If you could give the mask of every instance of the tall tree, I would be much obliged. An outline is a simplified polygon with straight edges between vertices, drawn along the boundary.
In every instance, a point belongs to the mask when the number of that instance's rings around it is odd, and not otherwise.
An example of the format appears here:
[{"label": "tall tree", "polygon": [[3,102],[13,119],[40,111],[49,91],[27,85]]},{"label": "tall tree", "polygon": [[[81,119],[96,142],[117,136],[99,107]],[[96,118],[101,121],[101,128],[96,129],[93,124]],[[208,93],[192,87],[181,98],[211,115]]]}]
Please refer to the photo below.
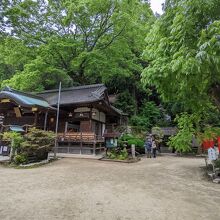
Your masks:
[{"label": "tall tree", "polygon": [[156,85],[157,90],[165,101],[181,104],[182,111],[189,112],[181,114],[176,119],[179,130],[176,136],[172,137],[169,143],[171,147],[176,148],[179,152],[191,150],[192,136],[196,134],[205,127],[203,123],[209,121],[207,113],[213,105],[220,109],[220,41],[219,32],[220,34],[220,0],[211,0],[207,1],[203,0],[167,0],[164,6],[164,14],[156,21],[146,39],[147,45],[144,54],[145,58],[149,61],[149,65],[142,74],[144,83]]},{"label": "tall tree", "polygon": [[146,39],[147,45],[144,53],[145,59],[149,61],[149,65],[142,74],[144,83],[154,84],[164,100],[173,101],[178,101],[184,104],[185,110],[192,111],[196,111],[211,104],[213,100],[215,104],[220,110],[220,34],[220,0],[185,0],[181,1],[175,0],[167,0],[164,7],[165,11],[163,15],[156,21]]},{"label": "tall tree", "polygon": [[[32,60],[27,62],[22,71],[18,71],[11,79],[4,81],[2,85],[8,84],[23,90],[36,90],[49,89],[55,87],[59,79],[64,79],[64,85],[93,83],[101,81],[111,85],[112,78],[115,77],[131,79],[131,82],[127,88],[135,93],[139,85],[132,86],[132,82],[140,80],[140,74],[143,69],[143,64],[141,56],[144,45],[144,34],[149,28],[154,18],[147,1],[133,0],[128,1],[126,0],[83,0],[73,1],[69,0],[53,1],[49,1],[41,0],[37,1],[27,0],[15,0],[11,1],[3,0],[4,17],[6,30],[10,30],[10,35],[21,40],[28,47],[32,47],[36,51],[35,56]],[[37,83],[30,85],[33,77]],[[111,90],[117,91],[120,87]]]}]

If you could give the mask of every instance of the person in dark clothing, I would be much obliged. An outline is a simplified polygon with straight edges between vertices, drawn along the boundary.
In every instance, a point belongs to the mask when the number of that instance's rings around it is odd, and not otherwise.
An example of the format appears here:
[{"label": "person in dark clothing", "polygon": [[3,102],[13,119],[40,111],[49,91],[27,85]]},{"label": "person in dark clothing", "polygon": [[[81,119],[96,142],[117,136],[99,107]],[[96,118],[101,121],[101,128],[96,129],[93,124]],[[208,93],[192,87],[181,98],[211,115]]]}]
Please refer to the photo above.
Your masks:
[{"label": "person in dark clothing", "polygon": [[156,153],[157,147],[156,143],[155,138],[152,138],[152,150],[153,158],[156,158]]},{"label": "person in dark clothing", "polygon": [[151,149],[152,151],[151,147],[152,149],[152,144],[151,137],[148,137],[148,139],[147,137],[144,145],[145,147],[145,151],[147,155],[147,158],[151,158]]},{"label": "person in dark clothing", "polygon": [[157,149],[158,153],[161,153],[161,142],[158,141],[156,144],[157,145]]}]

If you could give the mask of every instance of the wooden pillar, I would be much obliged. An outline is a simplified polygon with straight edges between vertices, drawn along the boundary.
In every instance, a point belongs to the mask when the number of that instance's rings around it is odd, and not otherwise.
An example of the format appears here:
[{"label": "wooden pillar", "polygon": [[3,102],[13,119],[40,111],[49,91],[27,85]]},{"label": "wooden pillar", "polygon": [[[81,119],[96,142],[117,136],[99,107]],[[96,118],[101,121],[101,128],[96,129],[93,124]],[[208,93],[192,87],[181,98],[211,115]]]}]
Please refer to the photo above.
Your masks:
[{"label": "wooden pillar", "polygon": [[38,116],[38,112],[35,112],[34,115],[34,125],[36,128],[37,124]]},{"label": "wooden pillar", "polygon": [[68,122],[65,122],[65,129],[64,134],[66,134],[68,129]]},{"label": "wooden pillar", "polygon": [[70,151],[70,141],[68,143],[67,152],[69,155]]},{"label": "wooden pillar", "polygon": [[119,124],[121,127],[122,123],[122,116],[120,115]]},{"label": "wooden pillar", "polygon": [[94,141],[93,146],[93,154],[95,157],[96,153],[96,141]]},{"label": "wooden pillar", "polygon": [[46,131],[47,125],[48,111],[48,109],[45,114],[44,127],[44,131]]},{"label": "wooden pillar", "polygon": [[83,142],[82,135],[82,131],[81,133],[81,137],[80,140],[81,138],[80,143],[80,154],[82,154],[82,150]]},{"label": "wooden pillar", "polygon": [[92,108],[90,108],[90,118],[89,116],[90,121],[90,125],[88,126],[90,126],[89,130],[92,131]]},{"label": "wooden pillar", "polygon": [[101,154],[102,147],[102,143],[100,141],[99,147],[99,151]]}]

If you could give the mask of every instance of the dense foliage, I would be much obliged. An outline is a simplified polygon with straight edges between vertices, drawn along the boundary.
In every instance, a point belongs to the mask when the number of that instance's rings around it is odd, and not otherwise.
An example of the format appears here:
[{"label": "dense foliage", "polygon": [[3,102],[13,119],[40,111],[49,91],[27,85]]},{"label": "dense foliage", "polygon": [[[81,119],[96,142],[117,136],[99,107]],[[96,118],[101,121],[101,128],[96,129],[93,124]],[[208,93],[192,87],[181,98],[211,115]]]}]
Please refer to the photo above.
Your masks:
[{"label": "dense foliage", "polygon": [[24,140],[21,134],[16,132],[4,132],[2,138],[5,141],[9,141],[10,143],[11,148],[10,157],[11,161],[12,161],[16,153],[19,151],[21,144]]},{"label": "dense foliage", "polygon": [[34,128],[31,128],[28,133],[23,136],[19,133],[15,132],[5,132],[3,135],[3,140],[7,140],[11,142],[10,147],[11,145],[11,161],[17,163],[15,164],[29,163],[27,162],[39,161],[45,159],[47,159],[48,152],[50,152],[51,151],[53,146],[54,146],[55,134],[52,132],[45,131]]},{"label": "dense foliage", "polygon": [[134,115],[136,116],[131,117],[131,124],[140,128],[141,128],[146,131],[146,130],[150,131],[153,126],[158,125],[159,122],[160,124],[160,121],[163,121],[163,115],[159,108],[158,108],[154,102],[145,102],[141,108],[140,109],[139,115]]},{"label": "dense foliage", "polygon": [[149,5],[148,1],[133,0],[129,1],[125,0],[121,1],[117,0],[81,0],[75,1],[67,0],[55,1],[12,0],[14,1],[3,0],[0,10],[4,19],[0,18],[1,34],[0,47],[1,51],[0,58],[0,71],[1,87],[8,85],[16,89],[27,91],[37,91],[56,88],[61,80],[63,87],[104,82],[108,86],[110,93],[120,94],[126,92],[121,95],[131,102],[122,106],[122,110],[127,109],[129,114],[136,114],[141,103],[139,100],[140,95],[145,95],[144,90],[140,84],[140,75],[143,69],[146,65],[141,56],[145,45],[144,39],[152,24],[155,19]]},{"label": "dense foliage", "polygon": [[176,103],[170,107],[171,110],[175,106],[179,106],[177,122],[179,127],[179,133],[170,140],[170,146],[175,147],[180,151],[188,151],[191,145],[192,135],[203,131],[206,124],[219,124],[218,116],[220,107],[220,27],[220,0],[185,0],[181,1],[175,0],[167,0],[164,7],[164,13],[153,25],[151,31],[147,34],[146,41],[147,46],[144,52],[144,57],[150,63],[142,73],[144,83],[150,85],[154,85],[162,98],[164,102]]},{"label": "dense foliage", "polygon": [[184,152],[190,152],[191,150],[192,138],[195,132],[193,121],[198,119],[194,119],[194,115],[189,115],[185,113],[175,119],[178,123],[178,127],[179,131],[177,134],[177,135],[171,137],[169,143],[170,147],[175,149],[176,151],[181,153]]},{"label": "dense foliage", "polygon": [[121,148],[126,145],[127,147],[131,148],[131,145],[134,144],[135,146],[136,151],[140,153],[145,153],[144,144],[144,140],[141,138],[137,136],[130,134],[125,134],[121,137],[120,137],[119,141],[119,145]]},{"label": "dense foliage", "polygon": [[24,140],[20,145],[19,154],[27,157],[27,160],[39,161],[45,159],[47,159],[48,152],[50,152],[54,146],[55,140],[55,135],[53,132],[41,130],[39,129],[34,128],[30,129],[28,133],[24,135]]},{"label": "dense foliage", "polygon": [[116,148],[112,149],[109,151],[107,153],[106,157],[110,159],[117,160],[124,160],[128,159],[128,153],[126,149],[127,148],[119,148],[115,149]]},{"label": "dense foliage", "polygon": [[207,1],[203,0],[186,0],[182,1],[174,0],[167,0],[165,7],[165,13],[156,21],[146,39],[147,46],[144,54],[145,58],[149,61],[149,65],[143,73],[144,82],[154,84],[164,100],[181,102],[186,110],[196,111],[209,105],[210,101],[214,101],[217,106],[219,106],[218,102],[220,101],[219,97],[220,75],[220,34],[220,0],[214,0]]}]

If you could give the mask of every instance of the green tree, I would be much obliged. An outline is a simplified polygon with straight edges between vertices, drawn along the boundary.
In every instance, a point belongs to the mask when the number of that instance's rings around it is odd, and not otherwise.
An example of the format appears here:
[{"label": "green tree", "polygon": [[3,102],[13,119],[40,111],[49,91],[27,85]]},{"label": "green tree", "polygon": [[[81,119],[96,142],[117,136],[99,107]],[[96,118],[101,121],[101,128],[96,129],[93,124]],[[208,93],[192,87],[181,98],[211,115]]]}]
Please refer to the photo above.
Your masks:
[{"label": "green tree", "polygon": [[180,111],[187,112],[178,116],[176,121],[179,128],[177,135],[171,138],[170,145],[180,151],[189,151],[192,138],[192,135],[197,133],[202,129],[202,125],[210,120],[213,116],[209,117],[211,109],[213,113],[213,106],[220,108],[220,98],[219,94],[220,82],[220,40],[219,36],[220,30],[220,0],[214,0],[207,1],[203,0],[185,0],[181,1],[175,0],[167,0],[164,7],[164,14],[156,21],[146,39],[147,46],[144,53],[145,58],[149,61],[149,66],[143,72],[143,81],[147,84],[153,84],[165,102],[175,103],[171,109]]},{"label": "green tree", "polygon": [[0,81],[11,78],[17,71],[23,71],[24,67],[25,64],[32,60],[35,56],[34,48],[30,47],[27,47],[21,40],[8,36],[0,37],[0,52],[1,50],[0,57]]},{"label": "green tree", "polygon": [[166,101],[181,102],[187,111],[196,111],[201,108],[209,106],[213,100],[215,105],[219,107],[220,99],[219,93],[220,83],[220,39],[219,35],[220,31],[220,0],[214,0],[207,1],[203,0],[185,0],[181,1],[173,0],[166,1],[164,14],[156,21],[146,39],[147,46],[144,53],[145,58],[149,61],[149,65],[144,71],[142,75],[145,83],[151,84],[155,85],[162,98]]},{"label": "green tree", "polygon": [[[54,77],[52,72],[56,72],[57,80],[64,77],[65,81],[64,85],[68,86],[71,84],[77,85],[100,82],[110,83],[113,77],[121,76],[129,79],[129,91],[135,98],[140,78],[141,73],[145,64],[141,58],[142,51],[144,46],[144,37],[154,19],[152,11],[150,9],[148,1],[133,0],[129,1],[109,0],[84,0],[72,1],[68,0],[54,1],[46,1],[42,0],[36,1],[27,0],[19,1],[15,0],[11,1],[3,0],[3,15],[6,19],[4,25],[11,30],[10,35],[19,39],[28,47],[32,46],[35,50],[35,57],[26,63],[24,70],[20,71],[16,71],[15,75],[9,80],[2,83],[7,84],[20,89],[30,90],[30,87],[28,78],[33,77],[39,85],[32,88],[35,90],[46,89],[56,86],[57,82],[53,82]],[[41,80],[39,72],[43,72],[44,76],[48,77],[48,81]]]},{"label": "green tree", "polygon": [[157,126],[163,117],[162,113],[158,107],[156,106],[154,102],[150,101],[151,102],[145,102],[141,108],[139,114],[131,117],[131,124],[134,126],[136,126],[141,129],[146,131],[146,130],[150,131],[153,126]]},{"label": "green tree", "polygon": [[179,131],[178,131],[177,135],[171,137],[169,143],[168,141],[168,145],[172,148],[173,148],[178,152],[182,153],[183,152],[189,152],[191,151],[192,139],[195,132],[195,128],[193,122],[197,121],[198,119],[197,115],[188,115],[187,113],[183,113],[178,117],[176,119],[178,126]]}]

